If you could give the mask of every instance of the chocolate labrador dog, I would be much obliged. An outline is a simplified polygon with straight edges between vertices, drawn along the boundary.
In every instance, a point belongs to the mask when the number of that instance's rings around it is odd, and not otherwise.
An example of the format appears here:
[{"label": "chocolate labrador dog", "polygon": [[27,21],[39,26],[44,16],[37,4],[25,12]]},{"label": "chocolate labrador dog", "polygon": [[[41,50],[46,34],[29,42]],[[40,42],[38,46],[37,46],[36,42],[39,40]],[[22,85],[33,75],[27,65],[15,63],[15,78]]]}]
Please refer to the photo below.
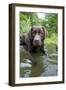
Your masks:
[{"label": "chocolate labrador dog", "polygon": [[38,53],[36,52],[41,52],[45,54],[44,47],[44,42],[45,38],[48,34],[48,33],[45,27],[39,26],[33,26],[29,32],[28,31],[27,35],[24,35],[20,36],[20,45],[23,45],[28,52],[28,54],[30,58],[30,59],[34,65],[36,63],[33,59],[31,55],[31,53],[36,53],[34,52]]}]

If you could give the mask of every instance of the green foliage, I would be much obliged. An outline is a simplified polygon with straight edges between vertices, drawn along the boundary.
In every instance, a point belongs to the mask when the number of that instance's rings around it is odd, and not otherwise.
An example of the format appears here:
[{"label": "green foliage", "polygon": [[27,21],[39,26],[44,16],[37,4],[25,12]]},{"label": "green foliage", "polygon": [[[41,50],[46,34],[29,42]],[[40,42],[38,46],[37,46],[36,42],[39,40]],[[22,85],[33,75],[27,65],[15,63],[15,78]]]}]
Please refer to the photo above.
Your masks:
[{"label": "green foliage", "polygon": [[57,34],[54,34],[54,33],[50,36],[52,37],[48,37],[45,39],[45,43],[50,44],[50,43],[55,44],[57,45],[58,41]]},{"label": "green foliage", "polygon": [[22,33],[23,32],[24,33],[29,31],[27,30],[29,30],[31,25],[30,24],[30,18],[27,19],[27,15],[25,13],[25,15],[21,13],[20,14],[20,32]]},{"label": "green foliage", "polygon": [[45,13],[45,20],[42,21],[42,25],[46,27],[49,33],[49,35],[50,37],[52,33],[57,33],[58,31],[58,15],[56,14],[52,14],[54,13],[50,14],[52,13]]}]

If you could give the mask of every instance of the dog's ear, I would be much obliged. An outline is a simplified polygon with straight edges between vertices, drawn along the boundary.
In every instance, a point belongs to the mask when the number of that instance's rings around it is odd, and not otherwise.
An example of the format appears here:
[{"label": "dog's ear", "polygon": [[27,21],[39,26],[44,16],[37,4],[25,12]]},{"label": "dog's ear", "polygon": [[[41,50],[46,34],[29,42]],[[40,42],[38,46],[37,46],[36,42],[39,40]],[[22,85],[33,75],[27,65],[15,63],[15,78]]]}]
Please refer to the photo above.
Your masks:
[{"label": "dog's ear", "polygon": [[29,31],[27,35],[26,36],[25,41],[27,45],[28,51],[32,51],[29,49],[31,49],[31,45],[32,39],[32,33],[31,35],[32,31],[33,26]]},{"label": "dog's ear", "polygon": [[46,28],[42,26],[42,28],[44,32],[44,36],[47,37],[48,36],[48,32]]},{"label": "dog's ear", "polygon": [[28,36],[31,41],[32,39],[32,35],[33,25],[28,33]]}]

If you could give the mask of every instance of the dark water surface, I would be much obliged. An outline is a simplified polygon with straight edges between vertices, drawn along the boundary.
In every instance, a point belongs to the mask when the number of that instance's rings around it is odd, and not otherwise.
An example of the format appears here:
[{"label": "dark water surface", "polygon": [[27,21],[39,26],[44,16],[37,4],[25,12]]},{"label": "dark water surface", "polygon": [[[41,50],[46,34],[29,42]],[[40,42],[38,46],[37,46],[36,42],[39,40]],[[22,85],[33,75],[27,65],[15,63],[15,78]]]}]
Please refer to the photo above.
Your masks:
[{"label": "dark water surface", "polygon": [[29,59],[27,52],[21,45],[20,48],[20,77],[37,77],[52,76],[56,76],[58,73],[58,59],[56,58],[58,58],[56,49],[54,44],[50,44],[52,45],[47,45],[47,47],[45,48],[47,55],[42,54],[39,52],[40,53],[36,53],[32,54],[33,59],[38,63],[36,65],[32,65],[32,63]]}]

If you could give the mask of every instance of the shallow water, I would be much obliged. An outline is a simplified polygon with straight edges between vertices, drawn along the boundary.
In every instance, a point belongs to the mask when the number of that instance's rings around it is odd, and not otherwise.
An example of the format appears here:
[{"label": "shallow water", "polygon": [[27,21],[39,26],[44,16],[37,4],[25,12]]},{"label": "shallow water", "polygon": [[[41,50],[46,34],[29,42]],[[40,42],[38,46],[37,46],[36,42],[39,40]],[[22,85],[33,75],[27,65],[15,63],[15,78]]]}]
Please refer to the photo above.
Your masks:
[{"label": "shallow water", "polygon": [[46,55],[39,53],[41,52],[32,54],[33,59],[38,63],[36,65],[32,65],[32,63],[29,59],[27,52],[21,45],[20,48],[20,77],[37,77],[52,76],[56,76],[58,73],[58,61],[57,56],[58,58],[57,53],[57,52],[55,48],[55,45],[50,44],[52,45],[47,45],[47,47],[45,49],[47,54]]}]

